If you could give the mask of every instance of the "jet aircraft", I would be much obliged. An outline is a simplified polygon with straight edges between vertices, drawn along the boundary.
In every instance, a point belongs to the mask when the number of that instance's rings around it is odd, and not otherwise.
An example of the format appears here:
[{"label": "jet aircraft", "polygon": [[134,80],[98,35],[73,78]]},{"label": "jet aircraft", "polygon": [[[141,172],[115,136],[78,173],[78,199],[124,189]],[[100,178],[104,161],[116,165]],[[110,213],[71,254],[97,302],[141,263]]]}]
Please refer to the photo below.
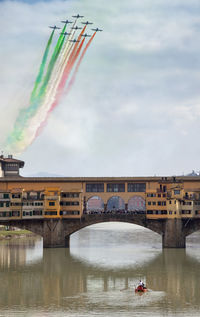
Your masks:
[{"label": "jet aircraft", "polygon": [[74,43],[81,42],[75,39],[73,40],[71,40],[69,41]]},{"label": "jet aircraft", "polygon": [[72,21],[66,20],[65,21],[61,21],[61,22],[66,24],[71,23],[72,23]]},{"label": "jet aircraft", "polygon": [[57,29],[61,29],[59,26],[58,28],[55,24],[55,26],[49,26],[49,28],[51,28],[55,30]]},{"label": "jet aircraft", "polygon": [[80,36],[87,38],[85,37],[91,37],[91,35],[89,35],[86,33]]},{"label": "jet aircraft", "polygon": [[71,17],[79,19],[77,18],[83,18],[85,16],[82,16],[78,14],[74,16]]},{"label": "jet aircraft", "polygon": [[73,27],[70,29],[78,30],[79,29],[83,29],[81,27],[75,26],[77,27]]},{"label": "jet aircraft", "polygon": [[60,33],[61,34],[65,36],[72,34],[67,32],[62,33],[64,32]]},{"label": "jet aircraft", "polygon": [[91,30],[96,32],[100,31],[104,31],[98,28],[95,29],[91,29]]},{"label": "jet aircraft", "polygon": [[91,22],[85,21],[87,22],[81,22],[81,23],[86,25],[90,24],[94,24]]}]

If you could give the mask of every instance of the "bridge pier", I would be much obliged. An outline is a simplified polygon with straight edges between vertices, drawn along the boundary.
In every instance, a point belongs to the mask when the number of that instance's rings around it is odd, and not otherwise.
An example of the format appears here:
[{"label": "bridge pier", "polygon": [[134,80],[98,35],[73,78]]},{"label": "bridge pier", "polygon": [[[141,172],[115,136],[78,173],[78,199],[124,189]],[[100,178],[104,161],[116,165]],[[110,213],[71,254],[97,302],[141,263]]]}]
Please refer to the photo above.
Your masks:
[{"label": "bridge pier", "polygon": [[176,218],[174,219],[166,219],[164,226],[163,234],[162,239],[162,244],[163,248],[185,248],[186,244],[186,237],[184,233],[182,219],[178,219]]},{"label": "bridge pier", "polygon": [[63,221],[60,219],[46,219],[46,221],[44,221],[43,230],[43,247],[46,248],[52,248],[65,247],[69,247],[69,237],[67,240],[65,237],[65,233]]},{"label": "bridge pier", "polygon": [[65,248],[69,248],[70,246],[70,236],[66,236],[65,239]]}]

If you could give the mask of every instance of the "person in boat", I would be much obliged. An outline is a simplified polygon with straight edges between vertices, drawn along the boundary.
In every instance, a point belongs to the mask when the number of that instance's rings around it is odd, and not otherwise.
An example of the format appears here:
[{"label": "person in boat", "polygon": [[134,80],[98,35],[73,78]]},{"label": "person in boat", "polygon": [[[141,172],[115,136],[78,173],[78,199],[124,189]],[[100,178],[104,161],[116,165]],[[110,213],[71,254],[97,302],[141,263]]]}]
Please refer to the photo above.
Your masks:
[{"label": "person in boat", "polygon": [[139,286],[143,288],[144,288],[144,284],[140,279],[139,284]]}]

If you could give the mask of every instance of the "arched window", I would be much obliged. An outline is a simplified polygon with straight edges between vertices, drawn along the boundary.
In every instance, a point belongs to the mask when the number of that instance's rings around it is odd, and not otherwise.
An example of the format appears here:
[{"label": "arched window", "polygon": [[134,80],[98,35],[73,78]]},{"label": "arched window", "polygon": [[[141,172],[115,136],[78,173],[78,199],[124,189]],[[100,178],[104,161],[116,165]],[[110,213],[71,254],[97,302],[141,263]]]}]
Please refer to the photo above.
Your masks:
[{"label": "arched window", "polygon": [[114,196],[110,198],[107,203],[107,211],[114,211],[125,210],[125,205],[124,201],[121,197],[117,196]]},{"label": "arched window", "polygon": [[86,208],[87,212],[93,212],[91,211],[98,212],[103,212],[104,210],[104,203],[101,197],[97,196],[92,196],[94,197],[89,198],[87,202],[87,206]]},{"label": "arched window", "polygon": [[140,196],[134,196],[130,198],[128,202],[128,211],[145,211],[145,202],[144,198],[143,198]]}]

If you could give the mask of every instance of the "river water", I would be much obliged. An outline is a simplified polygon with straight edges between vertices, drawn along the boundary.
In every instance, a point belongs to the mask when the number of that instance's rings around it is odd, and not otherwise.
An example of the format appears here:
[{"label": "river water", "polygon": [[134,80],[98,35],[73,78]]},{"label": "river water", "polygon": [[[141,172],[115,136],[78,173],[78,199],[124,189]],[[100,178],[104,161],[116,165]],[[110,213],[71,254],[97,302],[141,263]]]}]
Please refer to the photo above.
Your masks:
[{"label": "river water", "polygon": [[[34,316],[38,317],[53,316],[88,317],[99,316],[112,317],[147,316],[151,317],[164,316],[200,316],[200,233],[198,232],[190,236],[187,240],[187,250],[177,249],[170,249],[162,250],[160,236],[146,229],[133,225],[117,223],[105,223],[84,228],[71,236],[71,249],[42,249],[42,239],[38,237],[5,241],[0,241],[0,316]],[[134,289],[140,278],[147,284],[149,292],[140,295],[135,293]]]}]

